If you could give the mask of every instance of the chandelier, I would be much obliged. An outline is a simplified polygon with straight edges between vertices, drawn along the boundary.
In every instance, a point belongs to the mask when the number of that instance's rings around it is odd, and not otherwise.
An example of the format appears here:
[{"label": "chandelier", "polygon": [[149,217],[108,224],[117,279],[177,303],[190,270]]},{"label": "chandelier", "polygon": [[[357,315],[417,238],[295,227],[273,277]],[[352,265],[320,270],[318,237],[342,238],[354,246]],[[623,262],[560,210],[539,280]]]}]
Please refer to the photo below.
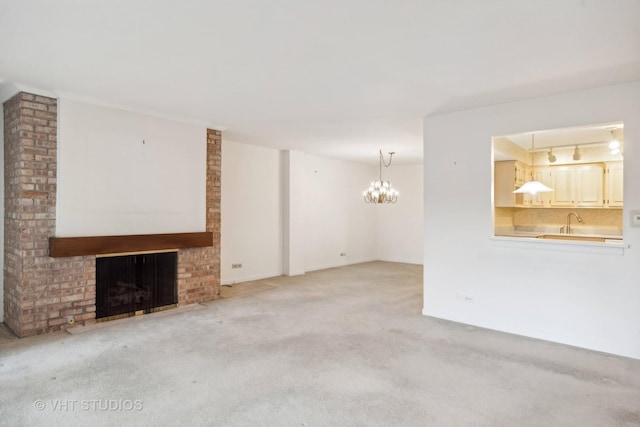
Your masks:
[{"label": "chandelier", "polygon": [[389,152],[389,161],[385,162],[382,152],[380,149],[379,170],[379,180],[374,181],[367,190],[363,192],[364,201],[367,203],[396,203],[398,199],[398,192],[392,188],[390,181],[383,181],[381,172],[383,163],[386,168],[390,166],[394,152]]}]

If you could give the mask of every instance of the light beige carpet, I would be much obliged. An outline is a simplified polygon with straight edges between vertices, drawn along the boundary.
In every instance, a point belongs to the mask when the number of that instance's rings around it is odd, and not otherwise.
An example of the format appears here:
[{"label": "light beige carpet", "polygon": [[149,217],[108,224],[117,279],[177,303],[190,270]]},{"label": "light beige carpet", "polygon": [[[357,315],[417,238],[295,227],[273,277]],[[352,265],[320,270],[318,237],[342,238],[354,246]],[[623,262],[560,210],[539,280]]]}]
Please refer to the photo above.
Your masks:
[{"label": "light beige carpet", "polygon": [[328,426],[550,426],[593,427],[640,426],[640,361],[619,357],[467,326],[422,316],[422,272],[420,266],[375,262],[309,273],[305,275],[268,281],[275,288],[206,304],[202,309],[132,319],[76,335],[60,333],[6,342],[0,346],[0,426],[150,426]]}]

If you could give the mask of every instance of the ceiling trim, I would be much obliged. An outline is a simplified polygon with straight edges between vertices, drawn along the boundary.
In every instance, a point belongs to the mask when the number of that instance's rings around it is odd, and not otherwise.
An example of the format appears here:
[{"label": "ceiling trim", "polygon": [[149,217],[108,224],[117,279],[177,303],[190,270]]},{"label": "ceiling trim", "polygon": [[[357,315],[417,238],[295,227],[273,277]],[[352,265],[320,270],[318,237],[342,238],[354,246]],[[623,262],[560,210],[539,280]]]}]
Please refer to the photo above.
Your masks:
[{"label": "ceiling trim", "polygon": [[52,98],[57,98],[57,96],[52,92],[36,88],[20,84],[13,83],[6,81],[0,81],[0,103],[3,103],[10,99],[17,94],[21,92],[25,92],[30,93],[36,95],[44,96]]},{"label": "ceiling trim", "polygon": [[200,126],[221,131],[227,130],[226,126],[185,117],[161,113],[155,111],[131,107],[126,105],[105,101],[98,98],[85,96],[70,92],[64,91],[51,91],[11,82],[0,80],[0,104],[4,103],[20,92],[24,92],[36,95],[59,99],[61,98],[92,105],[140,114],[166,120]]},{"label": "ceiling trim", "polygon": [[57,97],[87,104],[124,111],[135,113],[170,121],[178,122],[200,126],[221,131],[226,131],[228,127],[217,124],[211,122],[207,122],[182,116],[173,115],[145,109],[137,108],[122,104],[106,101],[98,98],[81,95],[75,93],[64,91],[57,91]]}]

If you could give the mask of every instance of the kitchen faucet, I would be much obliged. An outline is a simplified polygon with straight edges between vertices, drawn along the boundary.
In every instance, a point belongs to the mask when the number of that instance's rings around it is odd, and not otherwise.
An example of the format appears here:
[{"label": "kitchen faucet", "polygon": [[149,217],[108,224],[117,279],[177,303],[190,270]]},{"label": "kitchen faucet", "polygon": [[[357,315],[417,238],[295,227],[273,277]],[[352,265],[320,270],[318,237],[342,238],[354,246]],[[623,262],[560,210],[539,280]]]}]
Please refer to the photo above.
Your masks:
[{"label": "kitchen faucet", "polygon": [[567,215],[566,228],[566,233],[569,234],[571,233],[571,215],[574,215],[579,223],[582,223],[583,221],[581,217],[576,213],[575,212],[571,212]]}]

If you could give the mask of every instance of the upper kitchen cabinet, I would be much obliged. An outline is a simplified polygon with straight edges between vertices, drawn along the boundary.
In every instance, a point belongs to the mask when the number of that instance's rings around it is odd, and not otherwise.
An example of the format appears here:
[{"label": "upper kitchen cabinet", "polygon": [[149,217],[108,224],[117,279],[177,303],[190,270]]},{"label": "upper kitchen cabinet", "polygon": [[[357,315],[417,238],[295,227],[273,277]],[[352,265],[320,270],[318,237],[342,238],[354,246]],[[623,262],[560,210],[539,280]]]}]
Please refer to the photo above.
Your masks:
[{"label": "upper kitchen cabinet", "polygon": [[512,192],[525,183],[527,172],[527,165],[518,161],[498,161],[494,163],[495,167],[494,172],[495,179],[494,194],[494,202],[496,207],[520,207],[525,206],[524,201],[524,195]]},{"label": "upper kitchen cabinet", "polygon": [[551,206],[562,207],[569,207],[574,205],[575,171],[569,166],[557,166],[550,169],[550,185],[554,190],[552,193],[550,202]]},{"label": "upper kitchen cabinet", "polygon": [[[524,194],[524,203],[526,206],[537,207],[549,207],[551,203],[551,196],[554,192],[542,192],[534,194]],[[532,168],[532,176],[534,180],[538,181],[547,186],[552,188],[550,176],[550,168],[543,166]]]},{"label": "upper kitchen cabinet", "polygon": [[558,207],[600,207],[604,206],[604,173],[605,169],[603,164],[585,164],[583,165],[574,165],[556,166],[550,167],[550,176],[551,186],[554,190],[551,196],[551,206]]},{"label": "upper kitchen cabinet", "polygon": [[600,164],[590,164],[586,165],[576,166],[576,181],[575,192],[576,206],[583,207],[599,207],[604,206],[604,165]]},{"label": "upper kitchen cabinet", "polygon": [[605,188],[606,188],[605,203],[607,207],[618,208],[623,207],[623,162],[611,162],[606,164],[606,172],[605,179],[606,183]]}]

